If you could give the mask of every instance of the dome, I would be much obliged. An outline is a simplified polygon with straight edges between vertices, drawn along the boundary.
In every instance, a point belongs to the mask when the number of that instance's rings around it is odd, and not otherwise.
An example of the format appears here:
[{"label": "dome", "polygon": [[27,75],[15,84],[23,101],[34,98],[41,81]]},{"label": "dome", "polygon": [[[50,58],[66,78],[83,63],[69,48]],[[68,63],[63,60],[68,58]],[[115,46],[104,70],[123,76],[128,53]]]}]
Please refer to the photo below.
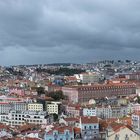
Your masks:
[{"label": "dome", "polygon": [[96,104],[96,101],[94,99],[90,99],[89,102],[89,104]]}]

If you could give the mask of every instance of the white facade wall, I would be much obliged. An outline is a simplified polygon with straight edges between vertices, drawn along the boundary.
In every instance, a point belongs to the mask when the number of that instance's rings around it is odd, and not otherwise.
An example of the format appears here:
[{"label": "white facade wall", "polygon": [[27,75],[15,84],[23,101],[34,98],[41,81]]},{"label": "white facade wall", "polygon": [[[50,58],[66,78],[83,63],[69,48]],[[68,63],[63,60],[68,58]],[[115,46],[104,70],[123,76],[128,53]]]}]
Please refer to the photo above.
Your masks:
[{"label": "white facade wall", "polygon": [[0,114],[10,113],[9,112],[10,108],[11,110],[11,105],[8,103],[0,103]]},{"label": "white facade wall", "polygon": [[32,124],[38,124],[40,125],[47,124],[47,120],[46,117],[47,113],[45,112],[40,112],[30,111],[20,112],[14,111],[10,111],[10,113],[8,115],[7,119],[5,121],[7,125],[12,125],[10,126],[18,125],[22,125],[27,123]]},{"label": "white facade wall", "polygon": [[136,130],[140,130],[140,116],[138,115],[132,114],[132,127]]},{"label": "white facade wall", "polygon": [[93,73],[88,73],[90,74],[86,73],[88,74],[80,74],[80,78],[82,83],[92,83],[99,82],[99,81],[101,77],[99,74]]},{"label": "white facade wall", "polygon": [[85,108],[83,110],[83,116],[96,116],[96,109],[92,109],[91,107],[91,109]]},{"label": "white facade wall", "polygon": [[96,107],[96,113],[97,117],[106,118],[112,118],[112,111],[111,107]]}]

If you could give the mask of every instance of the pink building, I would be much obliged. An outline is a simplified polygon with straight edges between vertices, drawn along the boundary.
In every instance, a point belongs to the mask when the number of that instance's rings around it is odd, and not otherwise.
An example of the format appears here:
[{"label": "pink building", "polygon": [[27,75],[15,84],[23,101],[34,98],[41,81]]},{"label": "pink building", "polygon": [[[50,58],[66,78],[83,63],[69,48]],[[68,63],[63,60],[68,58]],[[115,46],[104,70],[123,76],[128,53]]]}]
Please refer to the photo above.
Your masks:
[{"label": "pink building", "polygon": [[12,94],[13,93],[18,95],[23,96],[25,95],[25,91],[24,90],[20,88],[12,87],[13,88],[9,88],[9,93]]},{"label": "pink building", "polygon": [[70,116],[71,116],[75,117],[80,116],[81,105],[80,107],[80,105],[70,104],[71,105],[67,105],[66,108],[66,113]]},{"label": "pink building", "polygon": [[133,112],[140,112],[140,104],[133,104],[132,107]]}]

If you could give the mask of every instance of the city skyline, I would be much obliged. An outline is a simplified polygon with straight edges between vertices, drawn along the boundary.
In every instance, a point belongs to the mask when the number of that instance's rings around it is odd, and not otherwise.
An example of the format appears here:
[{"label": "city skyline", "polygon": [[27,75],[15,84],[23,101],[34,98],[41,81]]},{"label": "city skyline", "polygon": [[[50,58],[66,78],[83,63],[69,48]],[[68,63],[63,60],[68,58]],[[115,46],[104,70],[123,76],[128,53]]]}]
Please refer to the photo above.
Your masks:
[{"label": "city skyline", "polygon": [[63,62],[80,63],[93,62],[94,60],[113,59],[127,59],[140,60],[139,51],[140,53],[140,21],[138,18],[140,14],[140,10],[138,6],[140,3],[140,1],[136,0],[135,2],[131,0],[119,1],[114,1],[108,0],[105,2],[102,0],[96,0],[92,1],[88,0],[84,1],[85,0],[60,0],[59,2],[54,0],[11,0],[0,0],[0,54],[1,58],[0,61],[0,65],[34,64],[57,63]]}]

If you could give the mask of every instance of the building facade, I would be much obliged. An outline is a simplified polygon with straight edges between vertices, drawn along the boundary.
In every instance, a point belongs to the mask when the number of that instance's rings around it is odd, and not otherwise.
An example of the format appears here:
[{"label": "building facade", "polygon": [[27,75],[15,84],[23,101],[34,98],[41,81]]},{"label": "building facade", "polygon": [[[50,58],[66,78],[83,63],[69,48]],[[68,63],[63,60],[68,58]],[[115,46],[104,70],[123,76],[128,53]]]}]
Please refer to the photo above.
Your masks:
[{"label": "building facade", "polygon": [[90,140],[97,139],[99,136],[99,125],[98,118],[95,116],[91,116],[93,117],[81,117],[79,123],[80,121],[79,125],[81,129],[81,134],[82,138],[86,140]]},{"label": "building facade", "polygon": [[37,103],[29,103],[28,106],[28,111],[43,111],[43,104]]},{"label": "building facade", "polygon": [[92,108],[83,108],[83,116],[96,116],[97,114],[96,113],[96,109]]},{"label": "building facade", "polygon": [[122,84],[111,84],[99,85],[83,86],[68,86],[62,87],[63,94],[68,97],[69,100],[73,102],[77,102],[82,103],[88,102],[91,99],[100,98],[116,96],[127,96],[132,94],[136,94],[136,85],[132,84],[126,84],[120,83]]},{"label": "building facade", "polygon": [[74,131],[72,127],[68,126],[62,126],[58,127],[52,128],[53,129],[45,133],[44,138],[44,140],[74,140]]},{"label": "building facade", "polygon": [[27,124],[25,123],[32,124],[38,124],[40,125],[47,124],[48,120],[47,119],[47,113],[43,111],[39,112],[33,111],[18,111],[12,110],[8,113],[9,114],[4,116],[6,117],[5,120],[2,122],[6,124],[6,125],[10,125],[13,126]]},{"label": "building facade", "polygon": [[59,104],[60,106],[61,102],[55,102],[51,101],[53,102],[46,102],[46,109],[49,115],[50,114],[59,114]]}]

